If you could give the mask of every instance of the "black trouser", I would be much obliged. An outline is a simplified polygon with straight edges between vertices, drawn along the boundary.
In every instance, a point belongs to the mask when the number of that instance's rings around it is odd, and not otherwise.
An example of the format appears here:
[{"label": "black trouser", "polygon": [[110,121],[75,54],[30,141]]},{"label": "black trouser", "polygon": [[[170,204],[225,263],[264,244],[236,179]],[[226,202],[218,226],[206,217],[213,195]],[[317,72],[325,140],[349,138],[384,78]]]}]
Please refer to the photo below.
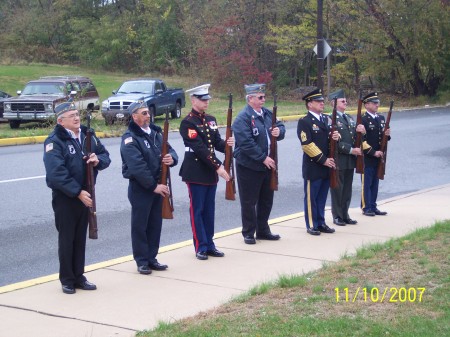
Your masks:
[{"label": "black trouser", "polygon": [[352,195],[352,186],[354,173],[354,169],[340,169],[338,178],[339,182],[338,188],[330,189],[332,204],[332,211],[333,219],[338,217],[343,220],[347,220],[350,219],[348,212],[350,206]]},{"label": "black trouser", "polygon": [[88,208],[77,198],[71,198],[60,192],[53,192],[52,206],[54,211],[55,219],[55,224],[58,231],[58,252],[60,265],[59,274],[59,279],[63,285],[73,286],[76,283],[80,283],[86,280],[84,276],[85,254],[87,229],[88,225]]},{"label": "black trouser", "polygon": [[131,214],[131,233],[133,256],[138,266],[147,265],[150,263],[155,263],[159,248],[162,225],[162,196],[151,191],[145,189],[135,181],[130,180],[128,191],[128,198],[132,207]]},{"label": "black trouser", "polygon": [[253,170],[238,164],[236,167],[238,186],[241,206],[242,226],[242,236],[253,236],[256,230],[256,235],[263,235],[271,233],[268,222],[273,203],[274,192],[270,188],[270,180],[271,172],[270,170],[260,171]]}]

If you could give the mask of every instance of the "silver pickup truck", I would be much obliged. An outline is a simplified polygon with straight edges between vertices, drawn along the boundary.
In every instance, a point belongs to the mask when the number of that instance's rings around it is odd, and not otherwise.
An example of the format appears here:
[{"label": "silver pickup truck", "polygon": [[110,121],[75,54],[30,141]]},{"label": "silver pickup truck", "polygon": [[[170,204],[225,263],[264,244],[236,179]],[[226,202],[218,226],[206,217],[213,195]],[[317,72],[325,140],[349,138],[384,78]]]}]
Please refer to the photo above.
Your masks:
[{"label": "silver pickup truck", "polygon": [[95,87],[89,78],[80,76],[47,76],[27,83],[25,87],[22,91],[17,91],[18,96],[9,98],[3,101],[4,110],[3,117],[8,120],[11,128],[18,129],[21,123],[34,122],[50,122],[55,120],[54,108],[72,97],[78,110],[82,110],[87,108],[88,104],[92,103],[99,109],[99,95]]}]

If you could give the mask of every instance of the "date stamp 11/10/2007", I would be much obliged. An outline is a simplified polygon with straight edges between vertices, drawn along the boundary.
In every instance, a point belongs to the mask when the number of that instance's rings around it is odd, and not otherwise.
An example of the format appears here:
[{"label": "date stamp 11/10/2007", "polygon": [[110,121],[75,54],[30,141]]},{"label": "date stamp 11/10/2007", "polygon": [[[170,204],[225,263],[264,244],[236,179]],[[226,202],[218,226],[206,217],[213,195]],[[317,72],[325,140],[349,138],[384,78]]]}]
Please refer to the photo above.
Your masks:
[{"label": "date stamp 11/10/2007", "polygon": [[335,287],[336,302],[344,302],[353,303],[357,301],[380,303],[386,302],[391,303],[403,303],[407,302],[414,303],[423,301],[423,296],[426,289],[425,287],[412,287],[408,288],[404,287],[385,287],[384,289],[375,287],[370,288],[364,287],[358,287],[353,291],[347,287],[343,288]]}]

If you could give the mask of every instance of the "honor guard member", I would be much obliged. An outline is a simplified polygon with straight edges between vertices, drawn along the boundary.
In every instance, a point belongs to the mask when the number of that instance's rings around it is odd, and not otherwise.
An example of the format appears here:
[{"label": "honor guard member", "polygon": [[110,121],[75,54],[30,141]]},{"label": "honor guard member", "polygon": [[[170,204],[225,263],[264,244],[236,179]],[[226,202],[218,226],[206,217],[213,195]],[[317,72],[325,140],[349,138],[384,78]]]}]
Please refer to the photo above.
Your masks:
[{"label": "honor guard member", "polygon": [[[364,173],[362,177],[362,189],[361,206],[363,214],[367,216],[386,215],[387,212],[378,210],[376,203],[377,199],[379,183],[379,179],[377,176],[377,167],[383,153],[380,149],[382,137],[385,125],[385,117],[377,114],[380,102],[379,97],[377,92],[371,92],[363,98],[363,102],[366,112],[362,117],[362,122],[366,130],[366,141],[370,147],[364,150]],[[386,129],[385,133],[388,137],[390,141],[390,129]]]},{"label": "honor guard member", "polygon": [[[328,116],[323,114],[324,108],[324,99],[321,89],[316,89],[302,97],[305,102],[308,112],[305,117],[301,118],[298,123],[297,134],[300,140],[303,151],[302,175],[304,180],[304,203],[305,217],[307,232],[312,235],[320,235],[321,232],[328,233],[334,233],[335,229],[328,227],[325,222],[325,206],[330,184],[330,168],[335,168],[335,163],[333,158],[328,158],[329,146],[329,137],[330,129]],[[331,137],[335,140],[339,140],[339,134],[336,130]]]},{"label": "honor guard member", "polygon": [[256,244],[255,233],[258,240],[280,240],[280,235],[271,233],[268,221],[273,203],[274,192],[270,187],[271,170],[276,167],[275,161],[269,157],[271,134],[279,141],[285,138],[285,126],[281,121],[277,121],[276,127],[272,129],[272,112],[264,107],[265,101],[265,84],[245,85],[247,106],[237,115],[232,127],[236,141],[236,147],[234,153],[236,160],[236,170],[241,207],[242,225],[242,233],[245,244]]},{"label": "honor guard member", "polygon": [[122,161],[122,174],[124,178],[129,179],[128,196],[131,206],[131,235],[133,255],[139,273],[144,275],[151,274],[153,270],[163,271],[169,267],[164,264],[160,264],[156,258],[159,249],[162,224],[162,199],[170,193],[168,186],[160,183],[161,165],[175,166],[179,160],[175,151],[169,145],[169,153],[161,159],[162,141],[161,128],[151,123],[150,111],[144,101],[133,102],[129,107],[132,117],[127,130],[123,135],[120,150]]},{"label": "honor guard member", "polygon": [[338,165],[339,172],[338,179],[339,183],[337,187],[330,190],[331,194],[332,207],[333,223],[340,226],[344,226],[347,224],[357,224],[356,220],[351,219],[348,213],[351,201],[354,170],[356,166],[356,156],[362,155],[361,149],[353,146],[356,139],[356,131],[365,134],[365,127],[361,124],[357,126],[355,122],[351,116],[345,113],[347,106],[347,100],[344,91],[341,89],[329,95],[329,99],[334,107],[334,100],[336,97],[336,108],[337,114],[336,118],[337,130],[341,136],[338,145]]},{"label": "honor guard member", "polygon": [[108,152],[97,137],[93,135],[91,141],[91,155],[87,158],[85,149],[87,128],[80,124],[80,115],[72,101],[58,105],[55,109],[57,123],[54,129],[45,141],[43,158],[46,171],[46,182],[48,187],[52,189],[52,207],[54,212],[56,228],[58,232],[59,278],[62,285],[62,291],[67,294],[74,294],[76,288],[86,290],[96,290],[96,285],[88,281],[84,275],[86,239],[88,224],[88,213],[92,203],[91,195],[87,192],[86,183],[87,163],[93,163],[95,178],[99,171],[109,167],[111,161]]},{"label": "honor guard member", "polygon": [[193,242],[197,259],[206,260],[208,256],[223,257],[224,253],[218,250],[213,242],[215,214],[215,197],[219,176],[229,182],[230,177],[217,157],[215,151],[224,152],[226,144],[233,146],[235,138],[231,137],[227,142],[221,138],[215,117],[206,113],[211,97],[209,93],[210,84],[205,84],[185,91],[191,96],[192,110],[183,120],[180,125],[180,133],[183,139],[185,147],[185,156],[179,174],[187,185],[190,199],[190,218],[193,237]]}]

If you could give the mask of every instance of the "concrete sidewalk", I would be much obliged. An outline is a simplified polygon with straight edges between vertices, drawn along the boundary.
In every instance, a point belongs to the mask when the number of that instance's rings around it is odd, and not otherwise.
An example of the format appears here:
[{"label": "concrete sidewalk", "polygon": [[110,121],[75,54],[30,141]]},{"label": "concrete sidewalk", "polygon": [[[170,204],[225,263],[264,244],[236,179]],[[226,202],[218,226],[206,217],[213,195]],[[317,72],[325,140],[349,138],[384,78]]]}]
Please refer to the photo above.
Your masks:
[{"label": "concrete sidewalk", "polygon": [[[128,257],[92,266],[86,269],[94,269],[86,274],[88,279],[97,284],[98,290],[91,292],[79,290],[75,295],[64,295],[56,275],[20,284],[0,288],[0,336],[16,337],[29,336],[39,337],[120,336],[133,336],[136,331],[153,328],[161,321],[171,322],[216,307],[262,282],[277,279],[279,275],[295,273],[299,274],[320,268],[324,262],[336,261],[345,254],[353,254],[357,248],[369,243],[382,242],[394,237],[402,236],[418,228],[430,226],[437,220],[450,219],[450,185],[445,185],[381,201],[380,208],[389,212],[388,216],[363,217],[358,209],[351,210],[351,214],[359,223],[355,226],[337,227],[336,234],[323,234],[318,237],[310,236],[306,232],[302,213],[272,221],[272,231],[281,235],[281,241],[257,241],[257,245],[245,245],[238,229],[216,235],[216,245],[227,254],[224,258],[210,258],[206,261],[199,261],[195,257],[191,241],[161,249],[159,260],[169,265],[169,270],[161,272],[154,271],[150,276],[138,275],[135,263]],[[332,224],[330,213],[327,209],[328,225]]]}]

